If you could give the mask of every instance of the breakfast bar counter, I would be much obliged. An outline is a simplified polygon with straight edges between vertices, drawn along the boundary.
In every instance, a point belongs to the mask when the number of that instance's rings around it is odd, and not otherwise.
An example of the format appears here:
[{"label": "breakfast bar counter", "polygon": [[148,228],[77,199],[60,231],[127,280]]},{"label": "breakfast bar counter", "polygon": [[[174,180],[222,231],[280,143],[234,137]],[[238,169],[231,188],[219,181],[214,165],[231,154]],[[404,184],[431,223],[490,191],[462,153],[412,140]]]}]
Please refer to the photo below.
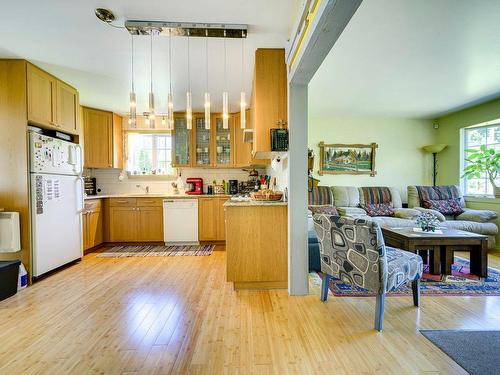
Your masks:
[{"label": "breakfast bar counter", "polygon": [[246,201],[242,202],[228,201],[224,203],[226,227],[227,277],[227,281],[234,282],[234,289],[265,289],[286,288],[288,277],[288,208],[286,202]]}]

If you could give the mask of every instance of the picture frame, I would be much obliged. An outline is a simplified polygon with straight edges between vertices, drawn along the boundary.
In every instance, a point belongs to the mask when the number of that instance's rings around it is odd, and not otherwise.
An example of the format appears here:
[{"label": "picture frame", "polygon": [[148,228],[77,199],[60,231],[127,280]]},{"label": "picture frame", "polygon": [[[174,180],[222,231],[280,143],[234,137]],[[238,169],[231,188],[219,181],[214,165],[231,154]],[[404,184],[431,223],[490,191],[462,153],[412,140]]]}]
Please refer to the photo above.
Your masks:
[{"label": "picture frame", "polygon": [[321,141],[318,146],[320,151],[320,165],[318,175],[333,174],[369,175],[372,177],[376,176],[375,163],[375,157],[378,146],[376,143],[366,144],[327,144]]}]

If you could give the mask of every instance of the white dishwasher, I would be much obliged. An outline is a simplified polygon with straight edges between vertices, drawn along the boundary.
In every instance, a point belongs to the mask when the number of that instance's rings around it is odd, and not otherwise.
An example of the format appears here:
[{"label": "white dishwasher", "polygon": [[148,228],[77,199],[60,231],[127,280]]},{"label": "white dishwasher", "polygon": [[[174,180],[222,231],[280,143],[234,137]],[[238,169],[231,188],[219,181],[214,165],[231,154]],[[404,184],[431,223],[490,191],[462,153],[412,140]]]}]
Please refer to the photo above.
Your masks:
[{"label": "white dishwasher", "polygon": [[164,230],[164,241],[166,245],[178,244],[199,244],[198,237],[198,199],[194,198],[186,199],[164,199],[163,204]]}]

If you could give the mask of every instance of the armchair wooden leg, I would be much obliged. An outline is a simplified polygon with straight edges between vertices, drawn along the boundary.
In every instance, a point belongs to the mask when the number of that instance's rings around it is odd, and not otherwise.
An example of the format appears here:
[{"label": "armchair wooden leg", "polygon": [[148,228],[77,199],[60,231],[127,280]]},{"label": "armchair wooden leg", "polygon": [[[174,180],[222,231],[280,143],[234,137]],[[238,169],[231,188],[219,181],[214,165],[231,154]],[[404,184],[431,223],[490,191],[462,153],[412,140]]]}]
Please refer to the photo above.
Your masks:
[{"label": "armchair wooden leg", "polygon": [[412,282],[412,286],[413,298],[414,306],[419,307],[420,305],[420,279]]},{"label": "armchair wooden leg", "polygon": [[322,280],[321,293],[321,301],[326,301],[328,296],[329,285],[330,279],[330,275],[326,274],[324,274],[324,276]]},{"label": "armchair wooden leg", "polygon": [[384,293],[377,294],[376,299],[375,323],[375,330],[381,331],[383,327],[384,313],[384,311],[385,293]]}]

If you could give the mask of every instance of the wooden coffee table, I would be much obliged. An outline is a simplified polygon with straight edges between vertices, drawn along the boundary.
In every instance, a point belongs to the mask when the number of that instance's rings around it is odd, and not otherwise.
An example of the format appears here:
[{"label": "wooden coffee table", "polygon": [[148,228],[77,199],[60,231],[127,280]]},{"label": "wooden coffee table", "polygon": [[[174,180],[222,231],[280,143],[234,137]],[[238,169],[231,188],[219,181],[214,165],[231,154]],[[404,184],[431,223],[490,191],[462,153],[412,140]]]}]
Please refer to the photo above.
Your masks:
[{"label": "wooden coffee table", "polygon": [[463,251],[470,252],[470,271],[480,277],[487,277],[487,253],[488,249],[486,236],[454,229],[440,229],[443,234],[420,232],[416,232],[411,228],[382,228],[384,239],[386,245],[416,253],[427,250],[430,252],[429,266],[431,274],[451,274],[451,266],[453,262],[453,253],[456,251]]}]

